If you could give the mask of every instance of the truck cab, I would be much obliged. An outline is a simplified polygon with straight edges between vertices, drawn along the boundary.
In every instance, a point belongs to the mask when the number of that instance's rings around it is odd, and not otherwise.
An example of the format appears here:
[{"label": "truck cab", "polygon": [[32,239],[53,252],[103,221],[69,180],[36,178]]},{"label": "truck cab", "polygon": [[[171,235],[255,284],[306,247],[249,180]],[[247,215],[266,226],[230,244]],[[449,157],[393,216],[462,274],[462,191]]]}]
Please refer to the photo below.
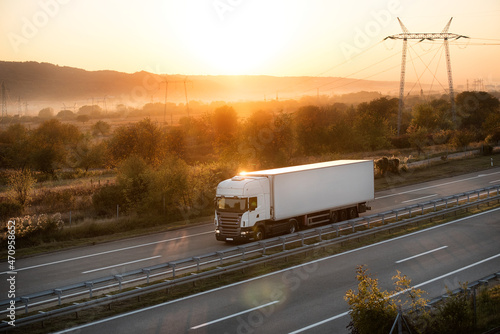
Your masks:
[{"label": "truck cab", "polygon": [[259,230],[255,228],[258,222],[270,219],[270,196],[269,179],[265,177],[254,177],[238,175],[219,184],[217,188],[215,200],[215,231],[216,239],[222,241],[236,241],[262,239],[263,236],[258,234]]}]

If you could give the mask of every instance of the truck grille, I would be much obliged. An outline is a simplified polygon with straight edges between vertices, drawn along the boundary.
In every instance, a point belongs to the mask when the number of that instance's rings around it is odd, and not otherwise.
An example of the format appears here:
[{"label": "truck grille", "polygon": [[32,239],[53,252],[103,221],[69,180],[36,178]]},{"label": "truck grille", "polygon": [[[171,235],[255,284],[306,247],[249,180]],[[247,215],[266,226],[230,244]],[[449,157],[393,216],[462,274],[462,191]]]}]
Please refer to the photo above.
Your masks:
[{"label": "truck grille", "polygon": [[219,213],[219,228],[223,236],[235,237],[240,235],[240,219],[241,215],[236,213],[229,213],[223,212],[225,213]]}]

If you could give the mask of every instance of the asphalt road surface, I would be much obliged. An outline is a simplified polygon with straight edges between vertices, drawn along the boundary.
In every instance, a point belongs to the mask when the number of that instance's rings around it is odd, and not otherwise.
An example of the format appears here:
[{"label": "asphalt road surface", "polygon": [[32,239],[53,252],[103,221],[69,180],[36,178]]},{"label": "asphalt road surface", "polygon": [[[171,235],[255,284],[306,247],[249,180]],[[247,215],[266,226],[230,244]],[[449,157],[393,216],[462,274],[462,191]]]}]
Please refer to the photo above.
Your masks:
[{"label": "asphalt road surface", "polygon": [[[49,289],[53,289],[79,282],[87,281],[110,275],[118,275],[124,272],[153,265],[212,252],[230,247],[224,243],[216,241],[213,232],[213,223],[207,224],[161,233],[90,246],[72,249],[16,260],[17,278],[17,295],[24,295]],[[405,187],[397,188],[375,193],[375,199],[371,204],[373,210],[367,214],[386,211],[394,208],[403,206],[500,183],[500,168],[494,168],[484,171]],[[7,290],[6,274],[7,270],[7,263],[3,262],[0,267],[0,293]],[[7,299],[6,295],[0,299]]]},{"label": "asphalt road surface", "polygon": [[311,262],[174,301],[149,307],[63,331],[62,333],[262,333],[345,333],[349,320],[347,304],[343,297],[348,289],[356,289],[355,271],[357,265],[366,264],[372,275],[379,279],[379,285],[382,289],[393,290],[391,278],[399,270],[410,278],[413,285],[427,291],[429,298],[445,294],[445,286],[451,289],[457,288],[461,282],[470,282],[500,271],[500,208],[490,211],[396,238]]}]

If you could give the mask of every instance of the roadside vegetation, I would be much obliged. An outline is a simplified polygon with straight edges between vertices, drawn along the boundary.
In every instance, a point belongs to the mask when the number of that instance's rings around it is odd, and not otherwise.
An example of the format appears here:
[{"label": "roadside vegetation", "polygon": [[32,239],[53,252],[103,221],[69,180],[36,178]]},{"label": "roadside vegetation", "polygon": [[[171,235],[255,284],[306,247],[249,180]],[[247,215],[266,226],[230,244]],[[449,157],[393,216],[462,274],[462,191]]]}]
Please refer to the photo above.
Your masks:
[{"label": "roadside vegetation", "polygon": [[344,299],[348,302],[351,321],[348,328],[352,334],[360,334],[391,333],[391,328],[395,334],[400,327],[404,333],[431,334],[456,334],[483,333],[488,330],[494,329],[498,330],[500,326],[500,285],[496,285],[491,288],[485,287],[474,288],[474,292],[468,288],[466,283],[461,284],[461,292],[455,294],[447,289],[447,297],[430,310],[425,308],[429,300],[425,299],[426,291],[412,287],[410,278],[398,271],[393,278],[394,290],[390,291],[383,290],[379,287],[378,279],[373,278],[366,266],[360,265],[357,269],[357,275],[358,287],[357,291],[351,290],[347,291]]},{"label": "roadside vegetation", "polygon": [[[244,117],[229,104],[215,105],[196,117],[182,117],[176,126],[163,125],[149,118],[111,128],[97,106],[84,106],[76,113],[61,112],[55,116],[54,110],[40,110],[39,118],[46,119],[34,128],[27,128],[21,121],[13,123],[0,132],[0,218],[4,233],[7,219],[14,218],[18,221],[16,244],[18,254],[29,248],[49,249],[67,244],[74,245],[153,231],[193,223],[212,214],[215,188],[220,181],[239,172],[332,160],[365,158],[376,160],[376,190],[489,168],[492,151],[500,140],[500,104],[498,98],[486,92],[462,92],[456,97],[458,124],[451,123],[450,106],[443,96],[430,101],[415,100],[402,117],[401,136],[396,136],[398,99],[383,97],[356,105],[337,103],[321,105],[303,105],[285,110],[261,109],[246,112]],[[164,113],[164,104],[145,104],[143,114]],[[451,160],[453,153],[467,151],[476,156],[459,162]],[[74,125],[78,116],[84,126]],[[116,112],[123,112],[125,106],[118,106]],[[415,165],[419,160],[427,163]],[[437,163],[428,159],[437,158]]]}]

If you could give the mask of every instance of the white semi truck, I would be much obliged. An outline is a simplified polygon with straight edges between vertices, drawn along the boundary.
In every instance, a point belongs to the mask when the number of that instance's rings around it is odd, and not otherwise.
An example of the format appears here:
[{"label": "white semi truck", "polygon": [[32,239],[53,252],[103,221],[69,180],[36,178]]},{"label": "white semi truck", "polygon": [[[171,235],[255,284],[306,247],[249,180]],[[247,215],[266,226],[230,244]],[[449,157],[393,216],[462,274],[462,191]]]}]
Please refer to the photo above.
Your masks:
[{"label": "white semi truck", "polygon": [[235,241],[258,240],[274,235],[293,233],[299,229],[329,222],[333,223],[353,218],[370,208],[366,203],[374,199],[374,169],[372,160],[340,160],[334,161],[243,173],[221,182],[217,187],[215,202],[215,238],[220,241]]}]

